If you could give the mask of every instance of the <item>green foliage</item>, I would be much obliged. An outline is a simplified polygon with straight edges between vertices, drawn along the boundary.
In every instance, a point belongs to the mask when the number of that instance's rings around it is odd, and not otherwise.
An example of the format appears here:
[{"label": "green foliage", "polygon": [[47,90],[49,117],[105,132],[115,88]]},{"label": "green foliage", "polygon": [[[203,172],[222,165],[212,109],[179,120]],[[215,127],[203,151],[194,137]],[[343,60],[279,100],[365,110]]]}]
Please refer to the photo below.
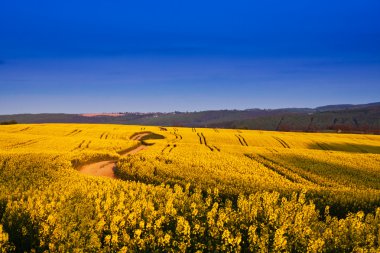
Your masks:
[{"label": "green foliage", "polygon": [[12,125],[17,124],[17,121],[13,120],[9,120],[11,121],[6,121],[0,122],[0,125]]}]

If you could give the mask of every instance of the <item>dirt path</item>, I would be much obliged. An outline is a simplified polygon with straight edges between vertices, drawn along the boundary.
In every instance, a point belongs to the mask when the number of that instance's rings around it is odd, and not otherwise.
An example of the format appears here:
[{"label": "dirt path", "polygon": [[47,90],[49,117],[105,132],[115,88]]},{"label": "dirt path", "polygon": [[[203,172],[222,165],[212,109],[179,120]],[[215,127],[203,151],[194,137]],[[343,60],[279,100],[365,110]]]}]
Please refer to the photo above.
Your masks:
[{"label": "dirt path", "polygon": [[[79,170],[79,172],[83,174],[97,176],[101,176],[115,179],[114,169],[117,161],[111,160],[107,161],[103,161],[89,164],[82,166]],[[140,144],[140,145],[126,153],[122,156],[126,156],[135,154],[147,148],[147,146],[143,144]],[[132,137],[131,140],[140,140],[145,136],[149,135],[151,133],[142,133]]]},{"label": "dirt path", "polygon": [[147,147],[146,145],[142,144],[140,145],[135,148],[124,154],[123,155],[123,156],[132,155],[146,149]]},{"label": "dirt path", "polygon": [[116,164],[116,162],[114,161],[101,161],[103,162],[99,162],[86,165],[82,166],[79,171],[84,174],[96,176],[102,176],[111,178],[115,178],[114,172],[114,168]]}]

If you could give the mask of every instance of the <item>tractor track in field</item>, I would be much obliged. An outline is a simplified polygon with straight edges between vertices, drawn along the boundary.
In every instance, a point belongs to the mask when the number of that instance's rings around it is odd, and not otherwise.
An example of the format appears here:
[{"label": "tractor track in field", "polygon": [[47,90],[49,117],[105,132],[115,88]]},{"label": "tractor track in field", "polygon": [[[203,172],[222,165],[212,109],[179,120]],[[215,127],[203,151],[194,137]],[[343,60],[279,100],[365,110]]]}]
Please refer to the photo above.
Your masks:
[{"label": "tractor track in field", "polygon": [[24,128],[18,131],[21,132],[26,131],[30,129],[31,129],[31,127],[28,127]]},{"label": "tractor track in field", "polygon": [[170,144],[168,144],[161,150],[161,154],[163,154],[167,148],[170,148]]},{"label": "tractor track in field", "polygon": [[[115,160],[107,160],[105,161],[101,161],[88,164],[84,165],[79,168],[79,172],[86,175],[99,176],[106,177],[114,179],[116,179],[116,177],[114,171],[117,161]],[[143,132],[141,133],[137,133],[131,136],[130,139],[133,140],[140,141],[140,143],[136,146],[129,149],[120,155],[124,156],[133,155],[147,148],[148,146],[141,142],[142,138],[152,133],[148,132]]]},{"label": "tractor track in field", "polygon": [[19,148],[28,146],[39,142],[45,139],[46,138],[36,138],[38,139],[33,139],[26,141],[18,143],[11,145],[10,146],[10,147],[15,148]]},{"label": "tractor track in field", "polygon": [[236,135],[235,135],[242,146],[248,146],[248,145],[244,137],[239,134],[238,134]]},{"label": "tractor track in field", "polygon": [[207,144],[206,138],[202,132],[201,135],[203,137],[204,145],[210,149],[210,151],[214,151],[214,148],[213,148]]},{"label": "tractor track in field", "polygon": [[277,137],[272,137],[279,142],[284,148],[290,148],[290,146],[283,140]]},{"label": "tractor track in field", "polygon": [[309,175],[301,170],[295,170],[291,167],[269,158],[259,154],[253,155],[255,154],[245,154],[245,156],[261,164],[268,169],[274,172],[292,182],[297,184],[304,185],[310,185],[320,187],[326,187],[331,188],[344,187],[344,186],[327,178],[322,177],[315,174],[309,174]]},{"label": "tractor track in field", "polygon": [[[201,146],[203,143],[208,149],[209,147],[210,151],[214,151],[214,148],[209,145],[208,144],[206,138],[203,133],[197,133],[197,134],[199,138]],[[220,149],[216,149],[219,151],[220,151]]]},{"label": "tractor track in field", "polygon": [[71,132],[65,135],[66,136],[73,136],[78,134],[82,132],[83,130],[76,129]]},{"label": "tractor track in field", "polygon": [[203,144],[202,140],[202,136],[198,133],[197,134],[199,138],[200,144],[202,145]]},{"label": "tractor track in field", "polygon": [[201,133],[197,133],[198,138],[199,136],[199,141],[201,145],[205,145],[206,147],[210,149],[210,151],[214,151],[215,148],[220,152],[220,149],[215,147],[216,146],[213,147],[209,145],[208,144],[206,138],[202,132]]}]

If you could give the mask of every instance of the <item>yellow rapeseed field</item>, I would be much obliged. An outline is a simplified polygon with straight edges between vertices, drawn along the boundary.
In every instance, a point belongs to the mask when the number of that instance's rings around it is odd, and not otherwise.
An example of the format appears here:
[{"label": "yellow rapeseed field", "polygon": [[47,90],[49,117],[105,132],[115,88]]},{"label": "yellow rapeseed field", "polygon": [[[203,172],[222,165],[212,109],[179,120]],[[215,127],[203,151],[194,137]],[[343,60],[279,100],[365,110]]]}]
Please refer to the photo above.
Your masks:
[{"label": "yellow rapeseed field", "polygon": [[[380,241],[380,143],[380,136],[354,134],[278,132],[243,130],[85,124],[20,124],[0,127],[0,252],[16,251],[87,252],[216,252],[378,252]],[[83,164],[109,160],[116,161],[115,173],[118,179],[114,179],[84,175],[78,172]],[[146,145],[145,149],[133,155],[123,156],[127,151],[142,144]],[[139,141],[132,138],[138,133],[152,133]]]}]

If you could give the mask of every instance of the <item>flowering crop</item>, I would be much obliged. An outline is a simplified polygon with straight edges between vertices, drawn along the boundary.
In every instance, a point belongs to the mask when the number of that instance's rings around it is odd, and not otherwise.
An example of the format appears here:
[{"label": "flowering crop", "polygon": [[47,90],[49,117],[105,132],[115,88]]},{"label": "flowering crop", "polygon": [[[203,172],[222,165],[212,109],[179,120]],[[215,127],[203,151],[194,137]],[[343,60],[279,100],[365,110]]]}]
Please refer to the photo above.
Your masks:
[{"label": "flowering crop", "polygon": [[[0,252],[16,251],[59,252],[238,252],[375,252],[379,251],[380,205],[380,137],[371,135],[346,135],[327,133],[289,133],[237,130],[176,128],[145,127],[135,126],[67,124],[47,124],[43,125],[16,125],[0,127]],[[78,173],[77,167],[86,162],[117,159],[116,175],[122,180],[88,176]],[[148,147],[135,155],[123,156],[123,152],[140,143],[132,138],[137,133],[146,131],[153,132],[166,138],[142,140]]]}]

